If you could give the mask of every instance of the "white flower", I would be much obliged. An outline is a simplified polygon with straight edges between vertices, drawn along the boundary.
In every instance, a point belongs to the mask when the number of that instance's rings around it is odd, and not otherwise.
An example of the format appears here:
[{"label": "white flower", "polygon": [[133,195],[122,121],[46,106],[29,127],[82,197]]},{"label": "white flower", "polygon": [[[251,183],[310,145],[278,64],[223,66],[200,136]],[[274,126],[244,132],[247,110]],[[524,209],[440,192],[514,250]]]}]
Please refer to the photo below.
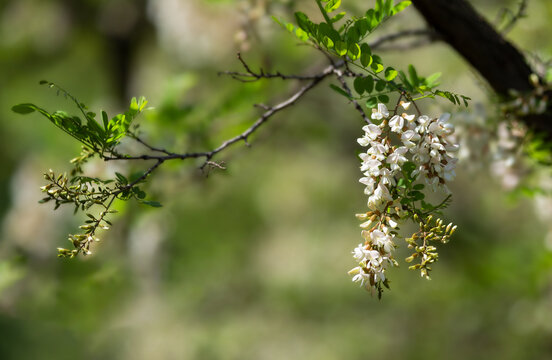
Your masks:
[{"label": "white flower", "polygon": [[389,218],[387,222],[390,227],[395,228],[398,226],[398,223],[394,220],[390,218]]},{"label": "white flower", "polygon": [[410,151],[413,155],[412,156],[412,161],[416,163],[417,164],[424,164],[430,161],[429,151],[427,147],[422,145],[410,149]]},{"label": "white flower", "polygon": [[448,152],[458,152],[460,148],[459,144],[451,144],[447,142],[445,146],[445,150]]},{"label": "white flower", "polygon": [[384,260],[379,252],[375,250],[368,250],[365,254],[366,263],[368,268],[369,267],[376,268],[380,266]]},{"label": "white flower", "polygon": [[372,220],[368,220],[363,223],[359,226],[363,229],[367,229],[372,225],[373,221]]},{"label": "white flower", "polygon": [[428,128],[428,131],[439,136],[443,136],[452,134],[454,131],[454,127],[452,124],[448,123],[448,119],[450,118],[450,114],[446,113],[445,113],[440,116],[438,120],[431,123]]},{"label": "white flower", "polygon": [[388,202],[393,200],[386,186],[380,182],[374,192],[368,199],[368,207],[373,210],[377,210],[380,206]]},{"label": "white flower", "polygon": [[442,174],[442,178],[447,181],[452,181],[456,177],[455,168],[456,163],[457,159],[451,159],[454,161],[450,161],[443,167]]},{"label": "white flower", "polygon": [[379,230],[375,230],[371,232],[372,243],[374,244],[381,249],[383,249],[387,254],[392,253],[390,252],[394,250],[394,244],[392,240],[391,236],[388,235]]},{"label": "white flower", "polygon": [[409,115],[405,113],[404,113],[400,116],[409,122],[411,122],[415,119],[415,115]]},{"label": "white flower", "polygon": [[370,278],[373,276],[369,273],[366,273],[363,268],[359,266],[360,267],[356,267],[349,271],[349,275],[354,275],[352,279],[353,282],[360,282],[360,286],[366,286],[370,284]]},{"label": "white flower", "polygon": [[362,163],[360,170],[367,176],[378,176],[381,164],[381,162],[376,159],[370,158],[369,158]]},{"label": "white flower", "polygon": [[366,245],[360,244],[353,250],[352,255],[353,253],[353,258],[359,262],[359,263],[364,261],[365,259],[366,261],[366,257],[369,250],[366,249]]},{"label": "white flower", "polygon": [[369,145],[375,140],[379,137],[382,131],[379,127],[373,124],[365,125],[362,129],[365,131],[365,135],[362,137],[357,139],[357,141],[361,146],[365,147]]},{"label": "white flower", "polygon": [[390,170],[386,168],[382,168],[379,173],[380,173],[381,179],[381,183],[388,185],[394,186],[396,183],[394,177],[394,175]]},{"label": "white flower", "polygon": [[371,143],[371,147],[367,150],[367,154],[373,155],[377,160],[382,161],[386,158],[386,155],[389,149],[388,145],[383,141],[381,143],[379,142],[373,142]]},{"label": "white flower", "polygon": [[411,102],[408,102],[400,101],[400,105],[402,106],[404,110],[408,110],[408,109],[411,104]]},{"label": "white flower", "polygon": [[431,121],[429,117],[425,115],[422,115],[418,117],[417,122],[419,124],[416,128],[416,130],[418,133],[422,133],[427,131],[427,127]]},{"label": "white flower", "polygon": [[433,191],[437,191],[437,189],[439,182],[439,177],[435,176],[431,177],[427,177],[426,179],[426,183],[430,186],[428,187]]},{"label": "white flower", "polygon": [[401,133],[404,126],[404,119],[403,117],[398,115],[395,115],[390,119],[389,124],[391,128],[391,131],[398,133]]},{"label": "white flower", "polygon": [[374,191],[374,189],[376,181],[373,177],[369,176],[370,177],[363,177],[358,181],[366,186],[364,193],[367,195],[371,195]]},{"label": "white flower", "polygon": [[378,102],[377,109],[372,109],[372,114],[371,118],[375,120],[381,120],[382,118],[386,118],[389,116],[389,112],[385,104],[379,103]]},{"label": "white flower", "polygon": [[369,145],[371,141],[371,139],[365,136],[362,137],[357,139],[357,141],[361,146],[365,147]]},{"label": "white flower", "polygon": [[378,138],[382,131],[377,125],[373,124],[371,124],[363,126],[362,130],[365,131],[365,136],[371,139],[371,140],[375,140]]},{"label": "white flower", "polygon": [[412,148],[416,146],[416,142],[420,139],[420,135],[415,132],[416,131],[410,130],[406,130],[401,136],[401,140],[406,147],[408,148]]},{"label": "white flower", "polygon": [[407,159],[404,155],[407,153],[408,149],[404,146],[397,148],[394,152],[389,155],[386,161],[386,162],[390,164],[391,168],[391,170],[396,171],[401,169],[400,165],[401,165],[408,160]]}]

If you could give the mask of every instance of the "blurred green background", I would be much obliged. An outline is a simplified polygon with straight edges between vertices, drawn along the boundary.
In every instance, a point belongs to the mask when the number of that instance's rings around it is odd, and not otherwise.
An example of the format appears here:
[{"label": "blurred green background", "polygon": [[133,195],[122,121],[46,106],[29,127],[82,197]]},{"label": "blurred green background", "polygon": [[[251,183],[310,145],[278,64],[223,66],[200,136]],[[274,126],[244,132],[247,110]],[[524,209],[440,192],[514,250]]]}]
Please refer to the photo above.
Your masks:
[{"label": "blurred green background", "polygon": [[[69,170],[68,160],[78,154],[80,146],[37,115],[22,117],[9,111],[15,103],[32,102],[51,109],[75,110],[71,104],[37,82],[44,79],[60,84],[94,110],[123,111],[131,96],[146,96],[154,108],[139,120],[148,141],[178,151],[207,149],[246,129],[260,113],[253,103],[274,104],[291,93],[298,83],[277,80],[244,84],[216,74],[222,70],[241,70],[235,55],[240,50],[253,68],[292,73],[311,73],[325,65],[326,59],[298,42],[270,19],[271,14],[290,20],[297,9],[316,16],[314,1],[114,0],[6,0],[0,3],[0,230],[0,359],[537,359],[552,359],[552,204],[545,198],[514,197],[502,188],[500,179],[491,177],[484,161],[459,167],[453,188],[454,202],[445,215],[460,225],[452,241],[442,248],[430,282],[422,279],[404,264],[388,273],[393,286],[380,301],[351,282],[346,272],[354,266],[350,252],[360,241],[358,222],[353,215],[366,207],[358,166],[356,139],[361,133],[362,120],[349,104],[322,84],[292,108],[277,115],[253,137],[251,149],[240,144],[216,157],[229,168],[202,174],[196,162],[168,163],[152,180],[148,192],[165,206],[155,210],[135,203],[120,204],[116,222],[90,257],[68,260],[56,259],[56,246],[69,247],[65,237],[83,220],[62,209],[52,212],[50,205],[39,205],[42,174],[51,168],[58,172]],[[487,106],[486,93],[476,75],[448,46],[438,43],[410,51],[381,53],[385,61],[398,69],[414,63],[423,75],[443,71],[443,87],[474,98],[471,110]],[[522,49],[546,59],[552,55],[551,32],[552,2],[534,0],[529,3],[527,15],[508,36]],[[407,10],[383,28],[382,33],[423,26],[414,8]],[[92,164],[86,171],[101,176],[143,168],[146,164]],[[472,1],[491,22],[503,7],[515,9],[517,1]],[[360,16],[374,1],[344,1],[344,9]],[[447,104],[421,103],[429,112],[456,111]],[[402,245],[398,260],[408,256]]]}]

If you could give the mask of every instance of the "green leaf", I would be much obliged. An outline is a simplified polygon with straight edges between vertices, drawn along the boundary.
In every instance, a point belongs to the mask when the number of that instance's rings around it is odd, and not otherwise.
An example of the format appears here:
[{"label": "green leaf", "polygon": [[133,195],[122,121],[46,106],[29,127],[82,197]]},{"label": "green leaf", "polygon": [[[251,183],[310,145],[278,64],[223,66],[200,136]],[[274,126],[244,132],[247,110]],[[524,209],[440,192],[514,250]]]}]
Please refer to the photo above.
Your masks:
[{"label": "green leaf", "polygon": [[375,14],[378,20],[378,22],[381,22],[383,20],[384,16],[384,5],[383,0],[376,0],[375,8]]},{"label": "green leaf", "polygon": [[141,96],[138,101],[138,109],[141,113],[143,111],[148,102],[144,96]]},{"label": "green leaf", "polygon": [[347,54],[351,60],[355,60],[358,59],[361,53],[361,50],[358,44],[357,43],[353,43],[349,45]]},{"label": "green leaf", "polygon": [[391,81],[398,75],[398,73],[394,68],[390,67],[389,67],[385,69],[385,76],[386,80]]},{"label": "green leaf", "polygon": [[456,105],[456,99],[453,94],[448,91],[441,91],[439,90],[434,93],[437,95],[447,99]]},{"label": "green leaf", "polygon": [[405,183],[405,179],[401,177],[398,181],[397,183],[397,187],[401,188],[405,188],[406,187]]},{"label": "green leaf", "polygon": [[422,192],[418,191],[412,191],[407,194],[407,195],[417,201],[417,200],[421,200],[425,198],[425,196]]},{"label": "green leaf", "polygon": [[468,107],[468,100],[471,100],[471,98],[463,95],[461,96],[463,100],[463,102],[465,107]]},{"label": "green leaf", "polygon": [[354,83],[353,83],[355,91],[361,96],[364,91],[364,79],[361,77],[357,77],[356,79],[355,77]]},{"label": "green leaf", "polygon": [[[323,36],[321,43],[328,49],[332,49],[334,47],[334,43],[331,38],[330,38],[327,36]],[[307,38],[308,40],[308,37]]]},{"label": "green leaf", "polygon": [[156,201],[148,201],[142,200],[141,203],[152,207],[162,207],[162,204]]},{"label": "green leaf", "polygon": [[342,41],[339,41],[334,44],[335,46],[335,48],[334,48],[336,52],[339,56],[344,56],[347,52],[348,50],[347,45],[346,43]]},{"label": "green leaf", "polygon": [[412,182],[414,179],[411,175],[414,170],[416,169],[416,165],[412,162],[408,161],[403,164],[402,169],[403,174],[404,174],[407,181]]},{"label": "green leaf", "polygon": [[128,182],[127,178],[125,176],[118,172],[115,172],[115,176],[116,175],[118,181],[123,184],[127,184]]},{"label": "green leaf", "polygon": [[432,88],[439,85],[439,78],[441,77],[442,73],[438,72],[439,73],[435,73],[426,78],[425,83],[428,87]]},{"label": "green leaf", "polygon": [[364,43],[360,45],[361,52],[360,61],[363,67],[367,67],[370,66],[373,60],[371,56],[371,50],[368,44]]},{"label": "green leaf", "polygon": [[311,30],[310,21],[308,17],[305,13],[301,12],[295,12],[294,14],[296,19],[297,25],[303,30],[309,34],[313,35],[315,34],[311,34]]},{"label": "green leaf", "polygon": [[369,29],[370,33],[372,31],[379,25],[380,21],[374,9],[369,9],[366,13],[366,19]]},{"label": "green leaf", "polygon": [[403,10],[407,7],[411,5],[411,1],[402,1],[393,7],[393,8],[391,12],[391,15],[394,15]]},{"label": "green leaf", "polygon": [[399,76],[401,80],[401,81],[408,91],[412,92],[414,91],[413,87],[407,77],[404,71],[400,70],[399,72]]},{"label": "green leaf", "polygon": [[360,39],[360,33],[357,27],[355,26],[351,26],[353,27],[350,27],[346,34],[345,38],[347,39],[347,43],[350,45],[354,43],[358,43],[358,42]]},{"label": "green leaf", "polygon": [[21,103],[23,104],[19,104],[12,106],[11,110],[16,113],[21,114],[28,114],[33,112],[36,110],[36,106],[34,104],[28,103]]},{"label": "green leaf", "polygon": [[324,6],[324,10],[328,13],[332,12],[336,10],[340,7],[341,3],[341,0],[331,0]]},{"label": "green leaf", "polygon": [[389,96],[388,96],[384,94],[380,95],[378,97],[379,102],[384,103],[388,103],[389,101]]},{"label": "green leaf", "polygon": [[425,185],[423,184],[417,184],[413,186],[413,189],[416,190],[420,190],[424,189]]},{"label": "green leaf", "polygon": [[415,68],[411,63],[408,67],[408,70],[411,82],[414,87],[416,87],[419,85],[420,81]]},{"label": "green leaf", "polygon": [[337,22],[343,18],[346,14],[345,12],[341,12],[339,13],[330,19],[331,23],[333,23]]},{"label": "green leaf", "polygon": [[146,193],[143,191],[138,187],[134,187],[132,190],[137,198],[142,200],[143,199],[146,197]]},{"label": "green leaf", "polygon": [[360,37],[364,37],[369,30],[369,25],[366,19],[364,18],[358,19],[355,23],[354,27],[357,28],[358,32]]},{"label": "green leaf", "polygon": [[377,12],[381,12],[381,11],[383,8],[383,0],[376,0],[375,7],[374,5],[374,10]]},{"label": "green leaf", "polygon": [[377,105],[378,101],[376,97],[371,97],[373,98],[369,98],[366,102],[366,106],[369,108],[375,108]]},{"label": "green leaf", "polygon": [[339,33],[326,23],[321,23],[319,26],[318,31],[318,35],[320,39],[320,42],[324,44],[327,48],[333,48],[337,42],[341,40]]},{"label": "green leaf", "polygon": [[380,92],[384,90],[387,84],[388,83],[384,80],[378,80],[376,83],[375,87],[376,91]]},{"label": "green leaf", "polygon": [[409,203],[413,202],[413,199],[405,197],[403,197],[400,202],[401,204],[405,205]]},{"label": "green leaf", "polygon": [[391,15],[392,14],[393,4],[393,0],[386,0],[384,5],[383,8],[383,16],[386,17]]},{"label": "green leaf", "polygon": [[294,34],[298,39],[304,42],[308,41],[309,37],[309,36],[306,32],[299,28],[296,28]]},{"label": "green leaf", "polygon": [[102,111],[102,120],[104,127],[105,130],[107,131],[109,123],[109,121],[107,113],[104,111]]},{"label": "green leaf", "polygon": [[379,73],[384,70],[384,66],[383,65],[379,63],[374,63],[374,61],[371,65],[372,70],[376,73]]},{"label": "green leaf", "polygon": [[344,96],[350,100],[351,98],[349,94],[345,91],[339,87],[333,84],[330,84],[330,88],[331,88],[338,93],[343,96]]},{"label": "green leaf", "polygon": [[384,70],[384,66],[383,66],[381,57],[375,54],[373,54],[372,57],[373,61],[371,65],[372,70],[376,73],[378,73]]},{"label": "green leaf", "polygon": [[365,77],[363,83],[364,81],[364,85],[363,87],[366,93],[370,93],[373,91],[374,87],[374,80],[372,76],[369,75]]}]

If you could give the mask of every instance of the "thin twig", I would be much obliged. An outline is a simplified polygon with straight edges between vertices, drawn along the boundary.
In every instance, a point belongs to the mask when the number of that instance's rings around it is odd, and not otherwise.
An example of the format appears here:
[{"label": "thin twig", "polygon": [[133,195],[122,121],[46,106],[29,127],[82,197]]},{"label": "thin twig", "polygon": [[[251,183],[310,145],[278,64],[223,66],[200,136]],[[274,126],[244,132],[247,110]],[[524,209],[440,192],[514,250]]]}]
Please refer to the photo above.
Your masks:
[{"label": "thin twig", "polygon": [[378,51],[384,52],[401,51],[406,51],[422,47],[423,46],[429,45],[435,42],[437,40],[428,38],[426,39],[421,39],[416,41],[412,41],[407,43],[396,44],[392,44],[385,46],[378,47]]},{"label": "thin twig", "polygon": [[518,21],[522,18],[526,16],[526,11],[528,0],[521,0],[517,9],[516,13],[512,13],[510,9],[504,9],[499,13],[498,18],[503,18],[506,14],[510,14],[511,16],[510,20],[508,21],[500,31],[503,36],[510,32]]},{"label": "thin twig", "polygon": [[175,154],[165,149],[152,146],[147,143],[136,135],[134,134],[130,134],[130,136],[138,142],[150,150],[156,152],[164,153],[165,154],[170,155]]},{"label": "thin twig", "polygon": [[266,79],[279,78],[285,80],[315,80],[319,77],[319,73],[312,75],[289,75],[283,74],[278,71],[274,73],[267,73],[261,68],[258,72],[254,72],[244,60],[239,52],[237,56],[239,61],[240,61],[246,72],[223,71],[218,73],[218,75],[227,75],[232,77],[232,78],[241,82],[254,82],[262,79]]},{"label": "thin twig", "polygon": [[108,156],[104,157],[105,161],[116,160],[157,160],[158,162],[154,167],[150,168],[146,174],[137,181],[142,180],[163,162],[169,160],[178,159],[182,160],[190,158],[205,158],[205,163],[200,167],[202,168],[218,153],[235,143],[242,141],[247,144],[247,140],[256,130],[270,119],[276,113],[294,104],[300,98],[324,79],[330,75],[334,74],[335,66],[331,65],[326,68],[321,72],[310,82],[302,87],[286,100],[272,107],[267,107],[265,112],[247,129],[240,134],[223,142],[217,147],[210,151],[200,152],[192,152],[180,154],[149,146],[151,149],[164,150],[165,155],[158,155],[146,154],[135,156],[126,156],[122,155]]},{"label": "thin twig", "polygon": [[353,104],[355,108],[361,115],[361,116],[366,123],[370,124],[372,123],[361,106],[353,97],[352,91],[351,90],[347,84],[343,76],[344,76],[343,72],[339,69],[335,69],[334,72],[344,91],[349,95],[350,99],[350,100]]},{"label": "thin twig", "polygon": [[[381,47],[383,44],[408,37],[424,37],[426,41],[431,42],[435,41],[439,39],[439,35],[434,31],[430,29],[425,28],[423,29],[412,29],[400,31],[382,36],[369,44],[372,49],[382,50]],[[385,49],[392,48],[389,47]]]}]

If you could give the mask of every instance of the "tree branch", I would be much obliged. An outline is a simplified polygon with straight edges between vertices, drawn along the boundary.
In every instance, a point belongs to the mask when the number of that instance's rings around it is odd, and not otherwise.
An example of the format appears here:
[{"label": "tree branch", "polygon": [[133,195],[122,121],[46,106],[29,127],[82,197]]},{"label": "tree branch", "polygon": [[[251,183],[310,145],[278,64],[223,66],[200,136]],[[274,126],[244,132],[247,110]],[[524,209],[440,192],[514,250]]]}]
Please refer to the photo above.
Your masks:
[{"label": "tree branch", "polygon": [[[254,82],[263,79],[279,78],[285,80],[316,80],[320,74],[308,75],[287,75],[283,74],[279,71],[275,73],[265,73],[263,69],[259,69],[259,72],[254,72],[244,60],[239,52],[237,55],[239,61],[240,61],[246,72],[222,71],[217,74],[220,75],[228,75],[232,77],[232,78],[241,82]],[[343,60],[335,66],[343,66]]]},{"label": "tree branch", "polygon": [[[496,93],[507,99],[512,97],[512,90],[519,94],[530,94],[536,90],[529,77],[534,73],[522,53],[493,28],[466,0],[448,0],[444,1],[426,0],[412,0],[414,5],[430,26],[433,26],[446,42],[450,45],[474,67],[490,85]],[[552,104],[549,104],[544,113],[524,115],[518,118],[530,128],[545,135],[547,139],[552,140]],[[525,8],[525,1],[522,1],[518,14],[513,19],[514,23],[521,17]],[[539,96],[545,99],[552,98],[552,91],[548,90]],[[509,24],[502,32],[509,30]],[[537,80],[542,83],[542,79]]]},{"label": "tree branch", "polygon": [[243,141],[247,143],[247,139],[260,127],[268,121],[273,115],[297,102],[300,98],[324,79],[330,75],[334,74],[337,65],[332,65],[327,67],[321,72],[314,76],[312,81],[303,86],[287,99],[276,105],[271,107],[265,107],[266,110],[250,127],[240,134],[223,142],[217,147],[209,151],[201,152],[190,152],[181,154],[170,152],[164,149],[156,148],[147,144],[141,140],[137,140],[153,151],[164,153],[163,155],[158,155],[146,154],[135,156],[126,156],[122,155],[108,156],[102,158],[107,161],[118,160],[157,160],[158,162],[149,172],[153,171],[163,162],[169,160],[178,159],[182,160],[190,158],[205,158],[205,162],[202,166],[202,168],[217,154],[232,145],[238,142]]},{"label": "tree branch", "polygon": [[497,93],[504,96],[508,96],[511,89],[520,92],[532,91],[533,87],[529,79],[532,71],[526,62],[523,55],[509,42],[505,39],[465,0],[449,0],[445,1],[423,0],[412,0],[414,5],[430,26],[434,27],[437,32],[485,78]]},{"label": "tree branch", "polygon": [[351,91],[344,78],[344,73],[340,70],[335,68],[334,72],[338,80],[341,84],[341,86],[348,95],[350,96],[351,100],[350,100],[353,104],[355,108],[361,115],[361,116],[366,123],[370,124],[372,123],[361,106],[353,97],[352,91]]},{"label": "tree branch", "polygon": [[426,28],[421,29],[411,29],[400,31],[393,33],[384,35],[375,40],[369,44],[371,49],[387,50],[387,49],[391,50],[396,48],[387,47],[382,49],[381,46],[389,42],[392,42],[396,40],[402,40],[406,37],[421,37],[422,39],[414,43],[425,44],[433,42],[439,40],[439,36],[434,30]]},{"label": "tree branch", "polygon": [[521,0],[516,13],[512,13],[508,8],[503,9],[499,15],[499,18],[503,18],[507,15],[511,15],[509,21],[505,24],[501,30],[500,29],[501,34],[505,35],[510,32],[518,21],[522,18],[526,16],[526,11],[528,0]]}]

